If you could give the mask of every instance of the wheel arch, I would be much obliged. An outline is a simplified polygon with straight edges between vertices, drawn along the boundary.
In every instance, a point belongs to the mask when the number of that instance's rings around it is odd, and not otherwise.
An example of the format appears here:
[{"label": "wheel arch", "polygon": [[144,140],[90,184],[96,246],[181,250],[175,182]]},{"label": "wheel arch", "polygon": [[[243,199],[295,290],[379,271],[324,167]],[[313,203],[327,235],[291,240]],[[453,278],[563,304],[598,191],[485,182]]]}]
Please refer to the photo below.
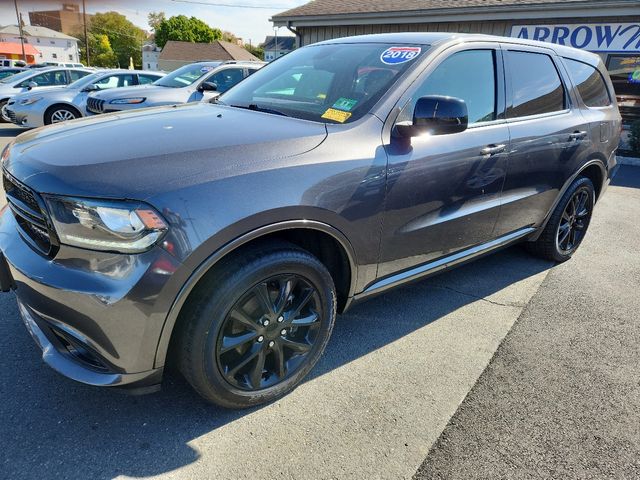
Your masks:
[{"label": "wheel arch", "polygon": [[[331,273],[338,293],[338,310],[343,311],[355,293],[355,284],[357,277],[357,262],[352,244],[341,231],[330,225],[322,222],[306,220],[290,220],[259,227],[229,242],[211,254],[192,272],[175,299],[166,317],[156,351],[154,367],[165,365],[168,352],[179,315],[188,298],[204,276],[223,259],[245,247],[274,239],[286,240],[309,251],[318,257]],[[339,259],[332,256],[333,246],[339,246]]]},{"label": "wheel arch", "polygon": [[558,194],[551,208],[547,213],[543,222],[538,229],[536,233],[529,238],[530,242],[537,240],[544,230],[558,204],[567,190],[576,179],[580,176],[584,176],[590,179],[594,185],[595,191],[595,201],[598,201],[600,195],[604,189],[604,185],[607,179],[607,175],[606,158],[596,153],[586,162],[572,175],[567,180]]},{"label": "wheel arch", "polygon": [[48,107],[45,111],[43,117],[43,123],[47,124],[46,123],[47,117],[51,111],[58,107],[64,107],[73,110],[78,114],[78,118],[82,118],[84,116],[78,107],[70,103],[64,102],[56,102]]}]

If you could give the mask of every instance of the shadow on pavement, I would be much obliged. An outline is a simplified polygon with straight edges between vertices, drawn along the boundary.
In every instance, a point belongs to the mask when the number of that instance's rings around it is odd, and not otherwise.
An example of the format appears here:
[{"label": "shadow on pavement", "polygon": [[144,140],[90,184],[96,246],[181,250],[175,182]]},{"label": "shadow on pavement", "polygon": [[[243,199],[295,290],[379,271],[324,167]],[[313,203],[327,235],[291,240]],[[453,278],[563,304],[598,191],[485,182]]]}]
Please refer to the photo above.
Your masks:
[{"label": "shadow on pavement", "polygon": [[[2,420],[2,478],[83,478],[110,479],[120,475],[143,477],[169,472],[196,461],[201,455],[189,445],[191,441],[261,408],[231,412],[203,402],[177,373],[169,373],[161,392],[143,397],[132,397],[112,391],[79,385],[56,374],[41,362],[37,349],[20,321],[13,295],[1,295],[0,350],[2,354],[0,413]],[[481,297],[491,294],[551,267],[550,263],[532,258],[519,248],[514,248],[433,278],[389,293],[354,307],[348,314],[339,317],[327,351],[307,382],[363,356],[421,328]],[[216,456],[216,451],[206,451],[207,456]]]},{"label": "shadow on pavement", "polygon": [[25,132],[28,131],[27,129],[18,127],[13,127],[9,125],[3,125],[4,128],[0,128],[0,138],[4,137],[8,138],[11,137],[15,137],[20,134]]},{"label": "shadow on pavement", "polygon": [[640,167],[636,167],[627,165],[622,165],[613,179],[611,183],[612,186],[616,186],[634,188],[640,188]]}]

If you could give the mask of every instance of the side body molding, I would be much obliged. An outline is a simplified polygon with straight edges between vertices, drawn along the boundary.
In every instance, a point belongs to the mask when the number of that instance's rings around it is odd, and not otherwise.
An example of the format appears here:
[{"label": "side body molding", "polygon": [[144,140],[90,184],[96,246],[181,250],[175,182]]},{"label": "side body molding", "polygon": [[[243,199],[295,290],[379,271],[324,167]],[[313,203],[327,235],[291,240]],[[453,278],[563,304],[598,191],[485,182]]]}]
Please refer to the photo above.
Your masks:
[{"label": "side body molding", "polygon": [[180,291],[173,303],[165,321],[155,355],[154,367],[164,366],[171,337],[179,314],[187,298],[200,279],[218,262],[227,255],[243,245],[251,241],[272,233],[293,229],[302,229],[317,230],[329,234],[342,245],[347,255],[351,272],[351,280],[348,298],[352,299],[355,294],[355,288],[357,276],[357,264],[354,249],[345,235],[337,229],[325,223],[309,220],[289,220],[261,227],[239,237],[223,246],[206,259],[191,275]]}]

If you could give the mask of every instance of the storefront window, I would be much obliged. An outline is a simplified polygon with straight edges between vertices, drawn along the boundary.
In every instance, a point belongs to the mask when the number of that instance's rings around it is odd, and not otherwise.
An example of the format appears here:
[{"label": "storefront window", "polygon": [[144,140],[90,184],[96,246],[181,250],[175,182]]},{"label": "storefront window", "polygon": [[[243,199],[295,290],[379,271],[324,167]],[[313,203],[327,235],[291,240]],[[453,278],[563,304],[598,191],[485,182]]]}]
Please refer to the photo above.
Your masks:
[{"label": "storefront window", "polygon": [[608,70],[612,79],[623,119],[627,124],[640,119],[640,55],[610,55],[607,64]]}]

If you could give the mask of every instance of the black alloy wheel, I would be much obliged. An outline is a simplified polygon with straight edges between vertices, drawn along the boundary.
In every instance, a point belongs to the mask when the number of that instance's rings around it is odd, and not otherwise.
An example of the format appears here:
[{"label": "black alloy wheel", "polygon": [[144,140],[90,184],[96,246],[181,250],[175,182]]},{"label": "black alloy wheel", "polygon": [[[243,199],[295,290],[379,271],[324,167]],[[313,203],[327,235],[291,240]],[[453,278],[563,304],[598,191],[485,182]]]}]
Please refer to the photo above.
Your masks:
[{"label": "black alloy wheel", "polygon": [[272,401],[293,390],[311,370],[324,352],[334,326],[336,315],[336,291],[331,275],[323,263],[309,252],[289,243],[274,240],[252,246],[228,257],[215,266],[200,282],[181,311],[173,353],[185,378],[204,399],[228,408],[244,408]]},{"label": "black alloy wheel", "polygon": [[216,355],[218,367],[226,380],[236,388],[252,391],[270,387],[290,377],[303,363],[317,340],[322,308],[318,292],[308,280],[298,275],[284,275],[272,277],[254,286],[234,305],[226,317],[217,340]]},{"label": "black alloy wheel", "polygon": [[593,193],[586,187],[582,187],[575,192],[568,203],[561,217],[556,238],[558,251],[565,255],[570,255],[580,244],[584,238],[589,222],[591,215],[590,197]]}]

